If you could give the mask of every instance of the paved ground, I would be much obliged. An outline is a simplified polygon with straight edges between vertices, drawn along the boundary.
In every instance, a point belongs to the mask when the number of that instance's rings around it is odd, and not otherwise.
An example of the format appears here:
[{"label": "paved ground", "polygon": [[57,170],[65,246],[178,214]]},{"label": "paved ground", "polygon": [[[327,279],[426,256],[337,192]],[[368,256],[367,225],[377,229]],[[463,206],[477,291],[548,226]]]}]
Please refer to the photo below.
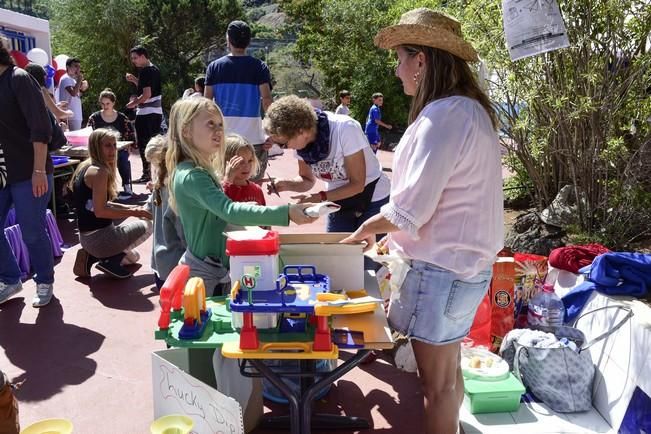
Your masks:
[{"label": "paved ground", "polygon": [[[13,382],[24,382],[18,393],[21,425],[25,427],[38,420],[53,417],[65,417],[73,421],[76,434],[146,433],[153,418],[150,353],[164,348],[164,344],[152,338],[158,315],[158,295],[154,290],[149,262],[150,241],[138,248],[144,262],[132,278],[122,281],[110,280],[98,272],[90,279],[78,279],[71,272],[78,245],[75,222],[59,219],[59,225],[69,248],[56,266],[55,296],[50,305],[41,309],[32,309],[33,281],[26,282],[24,292],[0,306],[0,366]],[[372,421],[373,429],[365,432],[406,433],[421,433],[420,395],[416,375],[402,373],[382,359],[355,370],[342,378],[319,405],[333,412],[365,417]],[[296,162],[288,151],[284,156],[273,159],[268,172],[274,177],[296,173]],[[323,232],[324,223],[319,221],[309,226],[278,228],[284,232]],[[135,179],[140,175],[140,160],[133,154],[131,160]],[[281,193],[281,197],[269,197],[269,204],[286,202],[289,195]],[[391,154],[383,152],[380,156],[385,167],[390,167]],[[273,406],[274,415],[284,413],[283,407]],[[144,186],[136,186],[136,193],[144,193]],[[144,194],[137,199],[145,200]]]}]

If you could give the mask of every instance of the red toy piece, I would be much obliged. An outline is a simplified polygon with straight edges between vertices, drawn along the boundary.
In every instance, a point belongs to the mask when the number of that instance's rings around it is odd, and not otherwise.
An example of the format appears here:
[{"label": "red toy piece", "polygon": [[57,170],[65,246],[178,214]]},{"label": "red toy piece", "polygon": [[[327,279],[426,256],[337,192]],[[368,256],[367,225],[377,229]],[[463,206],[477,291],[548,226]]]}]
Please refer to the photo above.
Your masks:
[{"label": "red toy piece", "polygon": [[328,321],[328,317],[319,315],[320,316],[316,316],[317,320],[317,328],[315,332],[314,338],[313,349],[315,351],[331,351],[332,347],[331,333]]},{"label": "red toy piece", "polygon": [[253,324],[253,312],[243,312],[243,325],[240,332],[240,349],[247,350],[257,350],[259,346],[259,340],[256,327]]},{"label": "red toy piece", "polygon": [[164,283],[160,291],[160,296],[161,314],[158,321],[158,325],[160,329],[165,329],[169,328],[171,310],[180,310],[182,305],[183,293],[186,282],[189,278],[190,272],[189,266],[185,265],[177,265],[171,272]]}]

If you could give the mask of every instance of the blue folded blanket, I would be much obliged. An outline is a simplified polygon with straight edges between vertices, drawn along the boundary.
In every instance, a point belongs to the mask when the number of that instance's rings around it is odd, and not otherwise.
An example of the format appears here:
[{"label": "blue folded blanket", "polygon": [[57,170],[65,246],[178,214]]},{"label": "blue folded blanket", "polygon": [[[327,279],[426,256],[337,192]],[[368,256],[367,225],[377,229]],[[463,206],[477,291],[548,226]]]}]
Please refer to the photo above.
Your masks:
[{"label": "blue folded blanket", "polygon": [[587,280],[575,288],[562,298],[566,310],[565,321],[570,323],[578,316],[592,294],[594,290],[609,295],[626,295],[640,298],[647,295],[651,287],[651,255],[638,253],[619,252],[617,253],[608,253],[597,256],[591,265],[581,269],[580,272],[588,275]]}]

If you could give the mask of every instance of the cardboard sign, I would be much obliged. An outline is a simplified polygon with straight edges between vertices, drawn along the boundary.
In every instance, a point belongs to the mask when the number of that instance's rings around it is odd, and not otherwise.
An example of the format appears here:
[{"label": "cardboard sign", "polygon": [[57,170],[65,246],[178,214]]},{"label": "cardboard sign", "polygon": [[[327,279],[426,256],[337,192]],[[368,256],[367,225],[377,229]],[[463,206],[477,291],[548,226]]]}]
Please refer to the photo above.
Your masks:
[{"label": "cardboard sign", "polygon": [[558,4],[556,0],[502,0],[503,21],[506,41],[510,56],[513,61],[570,46],[567,31]]},{"label": "cardboard sign", "polygon": [[185,349],[159,351],[152,353],[152,375],[154,410],[154,417],[158,418],[170,414],[182,414],[192,418],[194,423],[192,432],[196,434],[244,434],[241,407],[235,400],[222,394],[212,387],[198,380],[182,370],[177,366],[184,366]]}]

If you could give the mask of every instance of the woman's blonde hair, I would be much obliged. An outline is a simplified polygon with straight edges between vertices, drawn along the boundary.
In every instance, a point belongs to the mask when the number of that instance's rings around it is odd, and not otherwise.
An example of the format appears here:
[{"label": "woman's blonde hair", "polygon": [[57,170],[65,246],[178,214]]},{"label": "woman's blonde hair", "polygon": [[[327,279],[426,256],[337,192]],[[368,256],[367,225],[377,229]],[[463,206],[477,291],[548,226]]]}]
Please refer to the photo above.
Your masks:
[{"label": "woman's blonde hair", "polygon": [[401,46],[410,56],[414,56],[421,52],[425,55],[424,67],[419,79],[419,83],[411,104],[408,122],[411,124],[426,105],[435,100],[452,96],[464,96],[474,99],[480,103],[490,117],[493,127],[497,129],[498,122],[494,107],[485,93],[478,84],[475,74],[466,61],[444,50],[432,47],[412,45],[403,45]]},{"label": "woman's blonde hair", "polygon": [[219,175],[222,171],[225,138],[223,125],[220,132],[222,145],[219,149],[211,158],[207,158],[201,154],[189,137],[193,120],[202,112],[206,111],[217,116],[222,124],[224,120],[222,112],[213,101],[202,97],[177,100],[171,108],[167,143],[168,147],[165,158],[165,162],[169,175],[169,188],[170,205],[175,209],[174,191],[171,187],[177,165],[183,161],[189,160],[197,167],[204,169],[219,185]]},{"label": "woman's blonde hair", "polygon": [[119,139],[119,133],[112,129],[98,128],[91,133],[88,140],[88,144],[89,158],[80,163],[70,180],[69,189],[74,192],[74,184],[77,177],[84,169],[92,165],[105,169],[108,174],[107,190],[108,196],[108,200],[114,200],[117,196],[117,186],[116,181],[117,151],[115,160],[111,162],[104,161],[102,154],[102,143],[108,138],[117,142]]},{"label": "woman's blonde hair", "polygon": [[222,166],[222,176],[225,176],[226,163],[239,153],[241,150],[245,149],[251,152],[254,161],[250,171],[253,175],[257,174],[260,168],[260,164],[255,152],[255,148],[243,137],[237,134],[231,134],[226,137],[225,142],[224,162]]},{"label": "woman's blonde hair", "polygon": [[157,135],[150,139],[145,150],[145,159],[151,163],[156,169],[156,178],[154,181],[154,189],[158,190],[166,185],[168,172],[165,160],[167,148],[167,140],[165,136],[161,135]]},{"label": "woman's blonde hair", "polygon": [[288,95],[273,102],[265,113],[265,117],[263,121],[263,126],[267,134],[284,137],[290,139],[298,135],[304,131],[315,129],[317,124],[317,118],[314,107],[306,100],[293,95]]}]

